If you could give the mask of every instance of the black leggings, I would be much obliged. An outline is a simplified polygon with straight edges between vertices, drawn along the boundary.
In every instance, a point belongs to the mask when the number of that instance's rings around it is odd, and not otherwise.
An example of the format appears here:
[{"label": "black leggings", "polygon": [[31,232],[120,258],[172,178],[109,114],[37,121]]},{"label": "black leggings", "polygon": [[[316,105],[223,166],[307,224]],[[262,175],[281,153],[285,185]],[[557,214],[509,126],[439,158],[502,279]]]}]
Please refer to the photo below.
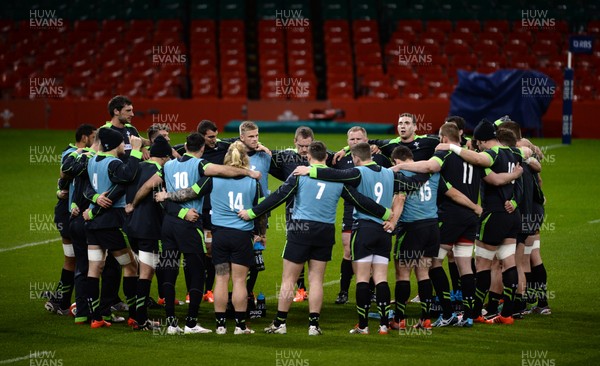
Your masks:
[{"label": "black leggings", "polygon": [[[183,253],[184,260],[183,265],[188,289],[190,296],[190,300],[188,316],[195,318],[197,316],[198,310],[202,297],[205,277],[204,254],[199,254]],[[174,317],[175,288],[176,282],[179,273],[180,261],[180,253],[176,250],[166,250],[160,256],[161,260],[159,263],[164,279],[162,286],[163,293],[165,297],[165,309],[167,317]]]}]

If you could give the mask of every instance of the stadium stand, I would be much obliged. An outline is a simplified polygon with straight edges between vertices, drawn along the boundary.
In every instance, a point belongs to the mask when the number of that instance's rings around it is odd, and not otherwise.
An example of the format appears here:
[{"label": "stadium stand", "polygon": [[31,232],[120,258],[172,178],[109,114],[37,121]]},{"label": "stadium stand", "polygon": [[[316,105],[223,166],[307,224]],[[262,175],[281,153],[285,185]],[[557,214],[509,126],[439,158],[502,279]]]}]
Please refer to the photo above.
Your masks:
[{"label": "stadium stand", "polygon": [[[60,97],[70,100],[103,100],[116,93],[152,100],[302,100],[358,101],[403,99],[422,100],[448,99],[456,85],[458,69],[489,73],[504,68],[535,69],[551,77],[557,84],[556,98],[560,98],[569,34],[600,35],[599,5],[581,0],[566,5],[558,1],[510,2],[420,0],[291,0],[201,0],[109,1],[98,3],[75,0],[68,6],[57,0],[34,1],[27,3],[3,3],[0,24],[0,43],[5,51],[0,57],[0,82],[3,100],[30,99],[30,80],[51,78],[63,91]],[[600,78],[581,78],[575,87],[575,101],[600,100]],[[576,56],[574,67],[589,75],[597,75],[600,68],[600,50],[592,54]],[[533,26],[522,9],[542,12],[551,23]],[[280,86],[291,83],[306,92],[282,93]]]}]

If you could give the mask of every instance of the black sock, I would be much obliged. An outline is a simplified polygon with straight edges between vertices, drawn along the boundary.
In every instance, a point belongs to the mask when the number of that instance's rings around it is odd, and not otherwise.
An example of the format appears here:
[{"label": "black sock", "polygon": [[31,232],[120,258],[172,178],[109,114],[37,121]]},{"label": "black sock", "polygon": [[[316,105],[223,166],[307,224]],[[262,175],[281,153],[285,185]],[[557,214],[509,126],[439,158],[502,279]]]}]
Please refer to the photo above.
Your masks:
[{"label": "black sock", "polygon": [[226,313],[224,312],[215,312],[216,325],[217,329],[219,327],[225,327],[226,325]]},{"label": "black sock", "polygon": [[468,274],[461,277],[461,285],[463,297],[463,310],[464,312],[463,317],[468,318],[473,318],[473,314],[475,291],[475,276],[472,274]]},{"label": "black sock", "polygon": [[515,265],[510,268],[503,271],[502,276],[503,283],[504,287],[503,296],[504,302],[501,314],[504,317],[509,317],[513,315],[515,308],[514,304],[515,302],[515,297],[518,285],[518,272]]},{"label": "black sock", "polygon": [[175,288],[177,279],[179,272],[179,261],[180,255],[178,251],[166,250],[161,253],[159,260],[159,264],[162,280],[161,286],[163,295],[165,300],[165,312],[167,317],[174,318],[175,307],[174,303],[176,294]]},{"label": "black sock", "polygon": [[543,263],[537,266],[532,267],[532,273],[537,286],[537,307],[544,307],[548,306],[547,295],[547,273]]},{"label": "black sock", "polygon": [[61,272],[61,276],[60,281],[58,285],[56,297],[60,304],[60,307],[63,309],[70,307],[72,295],[74,287],[74,271],[70,271],[63,268]]},{"label": "black sock", "polygon": [[320,313],[310,313],[309,316],[309,326],[314,326],[319,327]]},{"label": "black sock", "polygon": [[476,273],[476,280],[475,301],[474,305],[473,318],[481,316],[482,307],[489,290],[491,282],[491,270],[484,270]]},{"label": "black sock", "polygon": [[286,322],[288,312],[279,311],[278,309],[276,317],[273,322],[276,327],[280,326],[281,324],[285,324]]},{"label": "black sock", "polygon": [[523,294],[519,293],[516,293],[514,301],[514,308],[513,312],[514,314],[523,312],[526,306],[526,303],[525,303]]},{"label": "black sock", "polygon": [[215,268],[212,262],[212,257],[209,257],[205,255],[204,260],[205,270],[206,274],[205,279],[205,285],[204,293],[207,293],[207,291],[212,291],[213,285],[214,285],[215,275]]},{"label": "black sock", "polygon": [[359,321],[359,327],[363,329],[368,326],[368,314],[370,306],[371,300],[371,293],[369,289],[369,283],[365,282],[361,282],[356,284],[356,305]]},{"label": "black sock", "polygon": [[238,327],[243,330],[247,329],[246,328],[246,312],[244,311],[240,312],[236,311],[235,313],[235,317],[236,327]]},{"label": "black sock", "polygon": [[249,294],[253,292],[256,281],[257,280],[258,272],[255,267],[251,267],[248,274],[247,279],[247,291]]},{"label": "black sock", "polygon": [[99,303],[100,303],[99,294],[100,293],[99,288],[100,283],[99,278],[91,277],[87,277],[86,285],[87,299],[92,319],[98,321],[102,320],[102,316],[100,312]]},{"label": "black sock", "polygon": [[380,325],[389,326],[389,322],[390,302],[390,291],[387,280],[386,282],[381,282],[376,285],[376,297],[379,315],[380,315]]},{"label": "black sock", "polygon": [[190,328],[194,328],[197,324],[197,316],[193,317],[194,316],[186,316],[186,321],[185,325]]},{"label": "black sock", "polygon": [[[197,319],[199,308],[202,298],[204,286],[204,279],[205,271],[204,267],[203,254],[196,254],[184,253],[185,261],[185,266],[183,271],[187,273],[188,285],[187,283],[190,299],[188,310],[188,318]],[[192,321],[196,323],[196,320]]]},{"label": "black sock", "polygon": [[400,322],[400,320],[405,319],[405,314],[406,304],[410,296],[410,292],[411,290],[410,285],[410,281],[397,281],[395,288],[395,299],[396,309],[394,317],[394,322]]},{"label": "black sock", "polygon": [[163,273],[163,269],[159,266],[157,266],[156,270],[155,268],[155,273],[157,285],[158,298],[164,298],[163,287],[164,277]]},{"label": "black sock", "polygon": [[299,275],[297,282],[297,288],[300,289],[306,289],[305,286],[305,270],[303,266],[301,273]]},{"label": "black sock", "polygon": [[145,323],[148,318],[147,307],[147,299],[149,295],[151,284],[151,280],[145,279],[139,279],[137,283],[136,296],[136,320],[139,325]]},{"label": "black sock", "polygon": [[126,300],[126,302],[129,308],[129,318],[136,319],[136,298],[137,286],[138,276],[134,277],[123,277],[123,290]]},{"label": "black sock", "polygon": [[118,296],[121,280],[122,271],[121,266],[116,259],[111,254],[106,257],[105,265],[102,274],[100,305],[99,303],[101,315],[108,316],[111,314],[111,306],[119,302],[119,294]]},{"label": "black sock", "polygon": [[104,315],[110,315],[111,312],[110,307],[115,304],[121,301],[119,298],[119,289],[121,286],[121,278],[123,275],[123,270],[118,262],[112,254],[109,254],[106,258],[102,272],[102,287],[100,290],[100,312]]},{"label": "black sock", "polygon": [[430,319],[430,313],[431,307],[433,300],[433,287],[430,279],[418,281],[418,291],[421,304],[421,315],[420,319],[423,320]]},{"label": "black sock", "polygon": [[525,298],[526,303],[532,304],[535,303],[536,286],[535,286],[532,272],[525,272],[526,281]]},{"label": "black sock", "polygon": [[342,259],[340,271],[341,272],[340,281],[340,292],[348,292],[353,274],[353,272],[352,261],[347,259]]},{"label": "black sock", "polygon": [[[442,308],[443,314],[443,318],[446,319],[451,318],[453,311],[450,294],[450,290],[449,286],[448,279],[444,270],[443,267],[437,267],[429,269],[429,276],[434,287]],[[458,290],[458,287],[454,288]]]},{"label": "black sock", "polygon": [[[461,287],[460,280],[460,276],[456,262],[452,262],[448,261],[448,266],[450,277],[452,284],[452,290],[456,293]],[[438,292],[437,288],[435,292]],[[434,285],[435,287],[435,282]],[[438,295],[439,297],[439,292]]]},{"label": "black sock", "polygon": [[89,308],[86,296],[86,291],[85,287],[87,282],[87,267],[84,272],[77,269],[76,274],[74,288],[75,286],[75,299],[77,310],[76,321],[84,320],[84,318],[88,318],[90,314]]}]

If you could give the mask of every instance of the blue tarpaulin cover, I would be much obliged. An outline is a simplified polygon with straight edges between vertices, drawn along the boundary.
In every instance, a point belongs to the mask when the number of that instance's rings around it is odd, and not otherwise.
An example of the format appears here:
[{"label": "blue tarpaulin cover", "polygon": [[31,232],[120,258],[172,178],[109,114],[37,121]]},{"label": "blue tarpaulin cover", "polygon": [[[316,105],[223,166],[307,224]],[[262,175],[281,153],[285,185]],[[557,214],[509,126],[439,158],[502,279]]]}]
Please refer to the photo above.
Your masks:
[{"label": "blue tarpaulin cover", "polygon": [[505,115],[509,115],[512,120],[517,122],[525,129],[532,129],[539,132],[542,126],[541,117],[546,111],[556,91],[555,82],[545,74],[531,70],[501,70],[488,74],[458,70],[458,84],[451,97],[450,115],[462,116],[467,121],[466,130],[472,130],[482,118],[493,121]]}]

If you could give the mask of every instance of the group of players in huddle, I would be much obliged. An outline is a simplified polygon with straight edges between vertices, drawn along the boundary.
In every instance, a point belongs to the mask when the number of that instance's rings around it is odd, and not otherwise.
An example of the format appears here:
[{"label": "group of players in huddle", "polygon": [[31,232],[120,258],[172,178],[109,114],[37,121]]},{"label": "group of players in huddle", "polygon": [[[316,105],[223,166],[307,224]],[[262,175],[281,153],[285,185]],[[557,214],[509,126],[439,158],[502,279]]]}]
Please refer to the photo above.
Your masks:
[{"label": "group of players in huddle", "polygon": [[[257,259],[265,245],[268,213],[285,202],[286,232],[277,314],[265,332],[285,335],[287,315],[293,301],[309,300],[308,335],[322,335],[319,322],[323,298],[323,277],[333,251],[337,202],[341,196],[345,200],[342,227],[343,256],[337,305],[347,303],[351,277],[356,276],[356,303],[358,322],[350,334],[369,334],[368,321],[372,300],[376,303],[379,321],[378,334],[387,334],[392,329],[473,326],[473,322],[510,324],[527,313],[551,314],[547,301],[546,272],[541,259],[539,231],[544,217],[544,200],[540,178],[542,151],[521,136],[519,124],[504,118],[494,123],[482,119],[470,140],[463,135],[465,120],[458,116],[448,117],[437,135],[416,135],[416,118],[407,112],[399,116],[397,127],[399,138],[369,141],[366,130],[358,126],[348,129],[348,146],[333,154],[306,126],[296,129],[293,148],[272,151],[259,142],[258,126],[249,120],[240,124],[240,138],[218,140],[216,124],[204,119],[182,145],[171,146],[166,127],[154,124],[148,131],[148,139],[141,138],[130,122],[134,115],[132,101],[117,95],[107,104],[111,120],[100,128],[83,124],[76,130],[76,142],[63,151],[55,219],[62,237],[65,260],[58,286],[44,307],[60,315],[69,314],[74,291],[76,304],[75,322],[97,328],[126,320],[111,313],[114,308],[128,311],[127,325],[139,330],[153,330],[161,325],[147,318],[152,277],[157,277],[160,304],[164,304],[168,334],[211,333],[197,322],[201,300],[213,302],[217,334],[225,334],[228,301],[234,306],[235,334],[255,333],[246,324],[248,307],[259,271],[265,268]],[[181,266],[184,270],[189,306],[183,329],[175,314],[175,285]],[[415,270],[421,314],[415,325],[407,324],[405,312],[410,296],[410,271]],[[387,279],[390,258],[394,261],[396,277],[393,303]],[[284,182],[275,192],[268,192],[268,175]],[[310,297],[306,292],[303,279],[307,263]],[[451,282],[441,265],[447,256]],[[121,276],[126,305],[118,297]],[[437,320],[431,321],[434,303],[440,310]]]}]

